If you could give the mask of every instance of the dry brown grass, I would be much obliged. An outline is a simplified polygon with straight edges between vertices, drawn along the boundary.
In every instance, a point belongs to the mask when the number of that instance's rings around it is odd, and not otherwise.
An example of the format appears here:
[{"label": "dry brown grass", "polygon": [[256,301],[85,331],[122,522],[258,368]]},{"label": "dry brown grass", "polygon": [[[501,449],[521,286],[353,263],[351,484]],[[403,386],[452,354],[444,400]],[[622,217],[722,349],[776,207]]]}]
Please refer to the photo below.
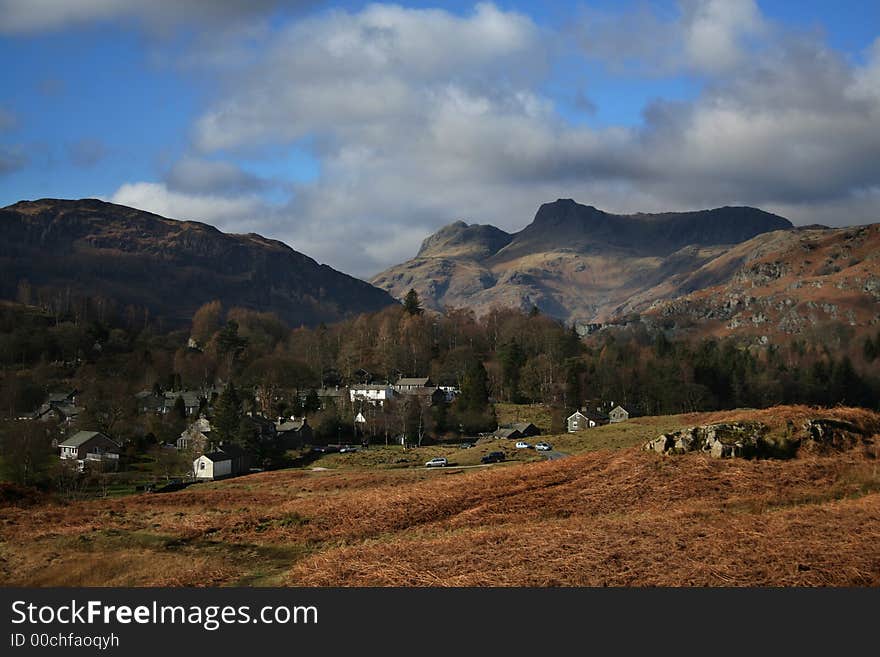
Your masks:
[{"label": "dry brown grass", "polygon": [[[862,450],[783,461],[714,460],[698,454],[666,458],[634,448],[595,451],[557,461],[453,472],[414,470],[374,470],[335,472],[277,471],[193,487],[177,493],[134,496],[123,499],[0,509],[0,583],[33,585],[165,585],[274,584],[305,585],[880,585],[880,480],[876,461]],[[741,414],[779,428],[801,417],[836,417],[868,427],[879,427],[877,414],[843,408],[825,412],[798,407],[693,416],[693,424],[736,419]]]}]

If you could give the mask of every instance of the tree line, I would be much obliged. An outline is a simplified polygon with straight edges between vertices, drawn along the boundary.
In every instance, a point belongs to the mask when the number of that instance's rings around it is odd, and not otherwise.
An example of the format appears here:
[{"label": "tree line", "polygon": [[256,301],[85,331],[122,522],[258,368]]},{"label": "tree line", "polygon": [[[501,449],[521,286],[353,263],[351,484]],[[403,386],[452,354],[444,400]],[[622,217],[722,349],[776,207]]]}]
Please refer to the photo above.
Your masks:
[{"label": "tree line", "polygon": [[[85,411],[77,421],[81,428],[106,431],[135,454],[175,440],[189,420],[179,408],[165,416],[139,415],[134,396],[140,390],[235,389],[235,404],[216,398],[204,400],[227,439],[255,445],[255,431],[244,418],[307,415],[320,441],[364,439],[378,443],[404,435],[412,442],[495,429],[493,402],[544,403],[555,409],[553,430],[561,430],[561,418],[578,407],[600,401],[621,403],[633,414],[663,414],[794,403],[825,405],[848,404],[878,409],[880,334],[864,336],[834,350],[822,341],[802,338],[761,346],[734,339],[695,339],[637,324],[603,330],[583,338],[571,327],[533,310],[495,309],[480,318],[468,309],[451,309],[441,314],[424,310],[414,291],[401,304],[330,325],[289,328],[273,314],[207,302],[194,315],[188,329],[161,332],[151,325],[139,326],[41,312],[27,305],[0,305],[0,416],[7,422],[0,430],[4,453],[12,451],[18,416],[33,411],[51,391],[76,388]],[[454,403],[431,406],[405,399],[381,409],[353,404],[344,396],[329,404],[318,399],[317,391],[358,382],[391,383],[402,377],[428,376],[437,384],[456,387],[462,392]],[[356,413],[363,412],[366,422],[355,425]]]}]

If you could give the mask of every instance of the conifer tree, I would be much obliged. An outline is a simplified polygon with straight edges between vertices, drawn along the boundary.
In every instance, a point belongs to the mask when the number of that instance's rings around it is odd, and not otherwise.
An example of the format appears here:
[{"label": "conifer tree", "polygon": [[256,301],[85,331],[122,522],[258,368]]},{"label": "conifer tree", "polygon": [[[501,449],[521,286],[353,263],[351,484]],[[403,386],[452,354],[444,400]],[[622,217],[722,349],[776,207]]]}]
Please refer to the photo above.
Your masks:
[{"label": "conifer tree", "polygon": [[407,313],[411,315],[419,315],[423,313],[423,310],[420,299],[417,292],[411,288],[404,298],[404,308]]},{"label": "conifer tree", "polygon": [[234,384],[230,381],[219,396],[214,409],[214,415],[212,423],[214,431],[220,441],[235,442],[239,431],[240,420],[242,416],[241,405],[241,400]]}]

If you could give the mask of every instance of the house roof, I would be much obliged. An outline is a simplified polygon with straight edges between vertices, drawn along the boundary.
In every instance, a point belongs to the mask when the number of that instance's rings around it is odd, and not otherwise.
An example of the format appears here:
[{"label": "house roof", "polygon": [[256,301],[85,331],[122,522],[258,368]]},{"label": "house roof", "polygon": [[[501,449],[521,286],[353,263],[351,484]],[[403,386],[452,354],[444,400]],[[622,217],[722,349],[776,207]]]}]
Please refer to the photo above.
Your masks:
[{"label": "house roof", "polygon": [[584,413],[578,410],[567,418],[567,420],[570,420],[578,416],[584,417],[585,419],[589,419],[587,415]]},{"label": "house roof", "polygon": [[200,405],[201,398],[203,397],[202,393],[197,391],[169,391],[164,393],[165,400],[173,405],[178,397],[182,397],[184,401],[185,406],[190,407],[196,407]]},{"label": "house roof", "polygon": [[277,432],[298,431],[305,425],[308,423],[304,420],[287,420],[275,423],[276,429]]},{"label": "house roof", "polygon": [[51,400],[42,404],[30,417],[37,419],[50,412],[54,411],[66,417],[73,417],[85,410],[81,407],[75,406],[66,400],[56,401]]},{"label": "house roof", "polygon": [[533,423],[515,423],[510,425],[510,427],[521,432],[521,433],[531,428],[538,429]]},{"label": "house roof", "polygon": [[101,436],[108,440],[114,442],[102,433],[95,431],[80,431],[57,445],[60,447],[75,447],[77,448],[97,436]]},{"label": "house roof", "polygon": [[71,404],[60,404],[55,407],[57,411],[66,417],[74,417],[84,411],[83,407],[78,407]]},{"label": "house roof", "polygon": [[613,412],[618,410],[623,411],[623,412],[628,414],[628,410],[627,412],[626,409],[619,405],[617,405],[609,412]]},{"label": "house roof", "polygon": [[216,462],[230,459],[240,457],[246,454],[245,450],[237,445],[232,444],[228,445],[223,445],[211,452],[203,454],[203,456],[214,462]]},{"label": "house roof", "polygon": [[430,381],[430,377],[423,377],[419,378],[400,378],[395,385],[402,386],[427,386],[428,382]]},{"label": "house roof", "polygon": [[350,389],[354,391],[367,390],[384,390],[392,388],[389,384],[357,384],[350,386]]},{"label": "house roof", "polygon": [[421,388],[410,389],[406,389],[399,391],[403,395],[426,396],[433,396],[439,389],[435,387],[419,387]]},{"label": "house roof", "polygon": [[226,460],[231,460],[232,456],[224,452],[220,451],[214,451],[201,455],[205,458],[213,462],[218,462]]},{"label": "house roof", "polygon": [[494,433],[493,435],[503,438],[508,438],[513,437],[517,434],[522,434],[518,429],[510,427],[499,427]]}]

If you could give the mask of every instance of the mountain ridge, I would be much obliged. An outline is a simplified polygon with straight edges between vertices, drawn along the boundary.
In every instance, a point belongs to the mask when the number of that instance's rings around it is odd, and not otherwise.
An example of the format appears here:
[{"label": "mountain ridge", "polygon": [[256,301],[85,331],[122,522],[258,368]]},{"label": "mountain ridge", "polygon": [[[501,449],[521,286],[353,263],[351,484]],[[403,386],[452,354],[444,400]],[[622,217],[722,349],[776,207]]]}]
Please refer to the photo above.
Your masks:
[{"label": "mountain ridge", "polygon": [[[725,248],[768,232],[793,230],[791,222],[777,215],[745,206],[732,206],[688,212],[641,213],[626,215],[609,213],[567,198],[540,205],[532,222],[513,234],[488,225],[453,222],[425,239],[415,258],[379,273],[370,281],[400,298],[413,286],[429,307],[439,310],[446,306],[471,307],[480,315],[494,306],[510,306],[527,310],[534,306],[548,314],[567,321],[587,323],[609,318],[630,294],[655,287],[668,277],[696,270],[722,253]],[[485,235],[504,236],[493,244]]]},{"label": "mountain ridge", "polygon": [[325,323],[361,312],[372,312],[395,302],[389,295],[365,282],[330,268],[280,242],[254,233],[230,234],[203,222],[174,220],[157,214],[96,199],[43,199],[19,202],[0,209],[0,297],[14,299],[23,280],[39,294],[52,295],[64,290],[78,298],[101,296],[122,305],[141,308],[175,326],[187,323],[196,309],[205,302],[219,298],[227,307],[239,306],[258,311],[272,311],[291,325]]}]

